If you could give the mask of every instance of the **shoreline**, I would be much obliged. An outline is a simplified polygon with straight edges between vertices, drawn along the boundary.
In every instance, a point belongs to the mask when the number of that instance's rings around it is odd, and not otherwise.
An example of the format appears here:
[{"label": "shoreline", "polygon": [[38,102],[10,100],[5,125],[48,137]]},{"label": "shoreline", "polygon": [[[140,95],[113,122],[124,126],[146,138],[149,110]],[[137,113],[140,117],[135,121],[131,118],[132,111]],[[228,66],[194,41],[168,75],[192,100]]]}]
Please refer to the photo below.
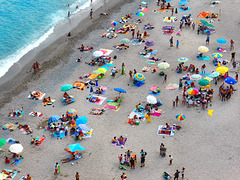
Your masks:
[{"label": "shoreline", "polygon": [[[127,0],[123,1],[119,0],[113,2],[109,1],[105,1],[101,2],[100,0],[93,3],[87,8],[78,12],[73,15],[68,19],[64,20],[64,22],[59,24],[54,27],[54,32],[43,42],[37,47],[33,49],[26,54],[8,70],[6,74],[0,78],[0,90],[2,93],[0,96],[0,108],[2,108],[5,103],[9,102],[9,98],[11,99],[26,89],[27,84],[40,78],[42,73],[33,74],[32,65],[37,60],[40,64],[40,70],[46,71],[51,69],[58,65],[66,63],[67,57],[71,55],[75,50],[71,49],[71,47],[76,47],[78,41],[85,39],[90,32],[98,29],[102,29],[101,25],[105,20],[109,18],[108,16],[99,16],[100,12],[116,12],[117,10],[116,6],[123,5],[127,2],[132,2],[132,0]],[[89,11],[92,7],[94,10],[94,17],[90,22],[89,15]],[[72,36],[67,38],[67,32],[71,32]],[[10,91],[8,87],[12,87]],[[60,55],[59,52],[63,52]]]}]

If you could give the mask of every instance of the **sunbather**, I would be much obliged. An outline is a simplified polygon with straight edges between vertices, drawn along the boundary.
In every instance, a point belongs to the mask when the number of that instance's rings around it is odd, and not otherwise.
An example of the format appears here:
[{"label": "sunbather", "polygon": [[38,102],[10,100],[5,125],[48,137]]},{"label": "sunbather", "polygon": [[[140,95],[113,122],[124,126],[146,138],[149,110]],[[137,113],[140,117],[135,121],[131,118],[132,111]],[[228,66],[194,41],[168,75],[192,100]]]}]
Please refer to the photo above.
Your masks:
[{"label": "sunbather", "polygon": [[100,13],[100,15],[105,15],[105,16],[109,14],[107,13]]},{"label": "sunbather", "polygon": [[117,140],[116,136],[112,139],[112,143],[118,143],[118,138]]},{"label": "sunbather", "polygon": [[7,174],[5,175],[9,175],[6,177],[11,179],[14,171],[18,171],[15,169],[14,169],[11,171],[2,170],[2,173]]},{"label": "sunbather", "polygon": [[145,29],[150,29],[151,27],[151,29],[155,27],[151,25],[150,24],[149,22],[146,26],[145,24]]},{"label": "sunbather", "polygon": [[98,87],[98,90],[97,88],[96,93],[101,94],[103,91],[104,90],[100,87]]},{"label": "sunbather", "polygon": [[84,62],[87,64],[92,66],[96,65],[96,63],[93,59],[92,61],[88,63],[89,62]]},{"label": "sunbather", "polygon": [[73,160],[78,159],[79,155],[74,153],[74,151],[72,155],[70,158],[62,159],[62,161],[61,159],[62,163],[66,163]]},{"label": "sunbather", "polygon": [[100,98],[96,97],[96,99],[93,99],[92,95],[89,99],[89,101],[93,102],[97,102],[100,101]]},{"label": "sunbather", "polygon": [[20,159],[24,159],[23,158],[21,155],[17,157],[14,161],[14,162],[11,163],[12,166],[13,164],[13,166],[17,164]]},{"label": "sunbather", "polygon": [[152,60],[157,61],[161,60],[161,58],[151,57],[148,59]]}]

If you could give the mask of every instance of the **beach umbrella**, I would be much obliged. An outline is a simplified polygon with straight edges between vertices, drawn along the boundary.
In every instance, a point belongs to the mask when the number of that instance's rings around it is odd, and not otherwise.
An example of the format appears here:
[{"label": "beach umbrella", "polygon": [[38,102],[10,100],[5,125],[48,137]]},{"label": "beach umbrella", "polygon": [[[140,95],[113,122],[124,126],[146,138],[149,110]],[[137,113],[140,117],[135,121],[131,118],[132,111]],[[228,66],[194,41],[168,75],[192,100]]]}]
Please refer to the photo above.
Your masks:
[{"label": "beach umbrella", "polygon": [[112,20],[111,25],[116,26],[118,23],[115,21],[113,21]]},{"label": "beach umbrella", "polygon": [[73,85],[67,84],[63,85],[60,89],[60,90],[65,92],[73,88]]},{"label": "beach umbrella", "polygon": [[148,41],[144,44],[147,46],[152,46],[156,44],[154,41]]},{"label": "beach umbrella", "polygon": [[206,79],[202,79],[198,81],[198,84],[201,86],[207,86],[209,83],[210,82]]},{"label": "beach umbrella", "polygon": [[227,73],[229,69],[226,67],[219,67],[215,70],[221,74],[223,74]]},{"label": "beach umbrella", "polygon": [[142,12],[137,12],[136,15],[139,16],[144,16],[144,13]]},{"label": "beach umbrella", "polygon": [[60,116],[54,115],[55,116],[51,116],[48,120],[49,123],[53,123],[58,121],[60,118]]},{"label": "beach umbrella", "polygon": [[93,54],[94,57],[100,57],[104,55],[105,54],[101,51],[95,51]]},{"label": "beach umbrella", "polygon": [[20,144],[12,144],[9,148],[9,150],[10,152],[18,154],[22,152],[23,150],[23,146]]},{"label": "beach umbrella", "polygon": [[203,77],[202,76],[198,74],[194,74],[190,76],[190,80],[194,80],[192,81],[196,80],[194,81],[199,80]]},{"label": "beach umbrella", "polygon": [[237,82],[234,78],[230,77],[226,77],[228,78],[225,78],[225,82],[228,84],[229,84],[233,85],[237,83]]},{"label": "beach umbrella", "polygon": [[177,114],[176,117],[177,120],[182,121],[185,119],[185,115],[181,114]]},{"label": "beach umbrella", "polygon": [[73,116],[77,114],[78,112],[78,111],[74,109],[70,109],[68,110],[67,110],[66,114],[70,116]]},{"label": "beach umbrella", "polygon": [[148,95],[147,98],[147,102],[151,104],[156,104],[157,102],[157,101],[156,97],[152,96],[153,95]]},{"label": "beach umbrella", "polygon": [[199,90],[196,88],[190,88],[187,90],[188,94],[193,95],[195,95],[199,93]]},{"label": "beach umbrella", "polygon": [[125,38],[124,38],[120,41],[123,43],[129,43],[131,41],[129,39]]},{"label": "beach umbrella", "polygon": [[6,142],[6,140],[4,139],[0,139],[0,147],[2,147]]},{"label": "beach umbrella", "polygon": [[223,56],[221,53],[216,53],[212,54],[212,57],[219,58]]},{"label": "beach umbrella", "polygon": [[225,44],[227,41],[225,39],[221,38],[217,40],[218,43]]},{"label": "beach umbrella", "polygon": [[212,80],[212,78],[210,77],[205,77],[204,79],[208,80],[210,83]]},{"label": "beach umbrella", "polygon": [[78,127],[78,129],[86,131],[91,131],[91,129],[90,128],[85,125],[87,124],[79,124]]},{"label": "beach umbrella", "polygon": [[82,124],[86,124],[88,121],[87,117],[83,116],[81,117],[79,117],[76,121],[76,125]]},{"label": "beach umbrella", "polygon": [[71,152],[80,151],[81,150],[85,150],[85,148],[83,147],[78,143],[70,145],[68,145],[68,146]]},{"label": "beach umbrella", "polygon": [[99,68],[96,70],[104,74],[106,73],[107,69],[103,68]]},{"label": "beach umbrella", "polygon": [[183,57],[176,60],[181,63],[183,62],[186,62],[190,59]]},{"label": "beach umbrella", "polygon": [[210,74],[210,75],[208,76],[213,78],[219,76],[221,74],[218,72],[214,72]]},{"label": "beach umbrella", "polygon": [[145,76],[144,75],[140,73],[136,73],[134,76],[134,78],[136,81],[140,81],[141,82],[145,80]]},{"label": "beach umbrella", "polygon": [[175,8],[175,14],[179,13],[178,12],[178,8]]},{"label": "beach umbrella", "polygon": [[126,90],[119,88],[114,88],[114,90],[120,93],[126,93]]},{"label": "beach umbrella", "polygon": [[202,52],[200,53],[205,53],[209,51],[209,49],[205,46],[200,46],[198,49],[198,51]]},{"label": "beach umbrella", "polygon": [[171,65],[166,62],[162,62],[158,64],[158,68],[161,69],[166,69],[170,67],[170,66]]}]

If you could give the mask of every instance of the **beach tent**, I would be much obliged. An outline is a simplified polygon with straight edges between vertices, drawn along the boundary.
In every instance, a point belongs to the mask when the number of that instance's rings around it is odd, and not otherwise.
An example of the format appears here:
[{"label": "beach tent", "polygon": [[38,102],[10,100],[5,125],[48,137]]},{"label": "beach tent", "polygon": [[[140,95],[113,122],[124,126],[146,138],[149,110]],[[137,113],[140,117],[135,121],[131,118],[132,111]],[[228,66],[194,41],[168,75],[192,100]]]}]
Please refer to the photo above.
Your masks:
[{"label": "beach tent", "polygon": [[77,152],[75,151],[85,150],[85,148],[83,147],[78,143],[70,145],[68,145],[68,146],[71,152]]}]

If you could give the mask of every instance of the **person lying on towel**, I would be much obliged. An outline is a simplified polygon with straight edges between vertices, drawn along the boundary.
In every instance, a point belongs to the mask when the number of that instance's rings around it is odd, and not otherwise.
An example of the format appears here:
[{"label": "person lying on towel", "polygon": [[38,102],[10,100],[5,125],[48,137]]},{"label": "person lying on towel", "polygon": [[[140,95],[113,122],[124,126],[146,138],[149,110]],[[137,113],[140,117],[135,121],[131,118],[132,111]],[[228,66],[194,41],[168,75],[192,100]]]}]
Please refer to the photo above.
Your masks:
[{"label": "person lying on towel", "polygon": [[12,172],[4,170],[2,170],[2,173],[6,174],[7,176],[8,174],[7,178],[11,179],[14,171],[18,171],[15,169],[13,169]]},{"label": "person lying on towel", "polygon": [[70,161],[74,160],[78,158],[78,154],[76,154],[73,152],[71,157],[69,158],[64,159],[60,160],[63,162],[61,163],[66,163]]},{"label": "person lying on towel", "polygon": [[100,98],[96,97],[96,99],[93,99],[93,97],[90,97],[89,100],[91,102],[99,102],[100,100]]}]

